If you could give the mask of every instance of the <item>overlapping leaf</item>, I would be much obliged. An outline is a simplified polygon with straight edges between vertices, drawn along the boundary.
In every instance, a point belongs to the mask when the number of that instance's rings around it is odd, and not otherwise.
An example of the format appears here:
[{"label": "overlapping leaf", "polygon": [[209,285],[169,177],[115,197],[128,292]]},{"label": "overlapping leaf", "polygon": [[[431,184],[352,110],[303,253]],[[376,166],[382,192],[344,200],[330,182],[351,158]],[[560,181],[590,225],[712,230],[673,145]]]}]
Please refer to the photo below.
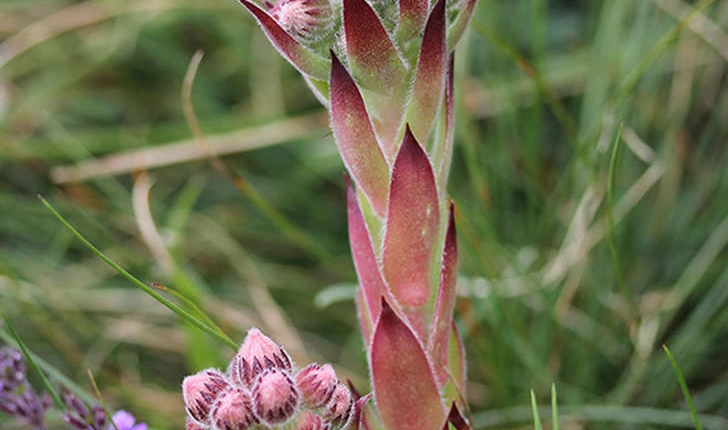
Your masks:
[{"label": "overlapping leaf", "polygon": [[375,329],[370,350],[370,360],[376,404],[385,427],[392,430],[418,430],[439,428],[446,418],[445,412],[425,353],[414,334],[406,324],[400,320],[385,301]]}]

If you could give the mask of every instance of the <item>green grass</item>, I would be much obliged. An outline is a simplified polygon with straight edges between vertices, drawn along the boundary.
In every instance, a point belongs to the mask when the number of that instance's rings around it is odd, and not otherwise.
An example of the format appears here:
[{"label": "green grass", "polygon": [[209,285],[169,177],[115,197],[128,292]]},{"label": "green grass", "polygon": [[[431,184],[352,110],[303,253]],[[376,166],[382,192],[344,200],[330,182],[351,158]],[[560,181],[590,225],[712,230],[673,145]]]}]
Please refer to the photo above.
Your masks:
[{"label": "green grass", "polygon": [[[0,3],[0,237],[0,302],[20,337],[53,382],[58,371],[92,394],[87,372],[90,368],[110,410],[123,407],[159,429],[181,428],[185,416],[178,388],[183,376],[204,366],[225,366],[232,352],[226,344],[187,324],[114,271],[76,239],[35,197],[40,193],[101,252],[148,286],[157,283],[177,293],[156,289],[160,295],[192,313],[198,307],[236,343],[253,324],[285,344],[298,362],[328,361],[362,388],[369,382],[348,286],[356,282],[347,244],[343,168],[320,108],[296,72],[279,57],[242,8],[228,0],[198,2],[7,0]],[[476,428],[531,428],[534,422],[529,396],[532,389],[542,417],[550,416],[553,383],[559,393],[558,422],[560,428],[619,429],[696,428],[672,366],[660,345],[669,344],[704,429],[728,428],[728,148],[727,1],[479,1],[471,29],[456,55],[457,125],[455,154],[449,188],[457,207],[462,294],[456,316],[468,348],[469,398]],[[198,121],[212,148],[225,147],[222,172],[192,143],[181,96],[185,74],[196,50],[204,51],[190,96]],[[51,36],[38,41],[30,36],[33,23],[42,23]],[[154,166],[119,156],[144,150]],[[112,164],[93,171],[95,160],[109,160]]]}]

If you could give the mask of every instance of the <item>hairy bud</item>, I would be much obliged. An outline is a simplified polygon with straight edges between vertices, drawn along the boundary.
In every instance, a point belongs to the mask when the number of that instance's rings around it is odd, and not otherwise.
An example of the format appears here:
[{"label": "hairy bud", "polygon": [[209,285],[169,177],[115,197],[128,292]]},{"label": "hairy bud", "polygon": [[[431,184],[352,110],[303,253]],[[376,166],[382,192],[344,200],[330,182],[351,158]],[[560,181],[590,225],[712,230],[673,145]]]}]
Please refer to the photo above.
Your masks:
[{"label": "hairy bud", "polygon": [[337,426],[345,427],[353,414],[354,404],[353,398],[348,388],[342,383],[338,381],[330,400],[326,406],[325,414],[325,418]]},{"label": "hairy bud", "polygon": [[270,425],[282,424],[289,420],[294,414],[299,404],[299,395],[292,380],[288,374],[278,369],[270,369],[261,374],[258,378],[251,392],[256,416],[263,422]]},{"label": "hairy bud", "polygon": [[248,333],[239,351],[232,361],[229,368],[229,372],[234,382],[245,388],[250,389],[255,381],[257,376],[267,369],[278,369],[290,374],[293,366],[291,359],[285,350],[279,345],[263,334],[256,328],[252,328]]},{"label": "hairy bud", "polygon": [[257,424],[257,420],[252,411],[252,403],[249,395],[244,391],[238,388],[231,388],[221,393],[211,410],[210,415],[210,421],[217,430],[246,430]]},{"label": "hairy bud", "polygon": [[295,377],[296,384],[300,392],[303,404],[310,407],[315,408],[321,407],[327,404],[331,398],[338,381],[334,370],[329,364],[321,365],[313,363],[300,370]]},{"label": "hairy bud", "polygon": [[183,394],[184,401],[190,416],[201,423],[208,423],[210,410],[213,404],[221,392],[228,388],[230,384],[224,374],[216,369],[210,368],[185,378],[182,384]]}]

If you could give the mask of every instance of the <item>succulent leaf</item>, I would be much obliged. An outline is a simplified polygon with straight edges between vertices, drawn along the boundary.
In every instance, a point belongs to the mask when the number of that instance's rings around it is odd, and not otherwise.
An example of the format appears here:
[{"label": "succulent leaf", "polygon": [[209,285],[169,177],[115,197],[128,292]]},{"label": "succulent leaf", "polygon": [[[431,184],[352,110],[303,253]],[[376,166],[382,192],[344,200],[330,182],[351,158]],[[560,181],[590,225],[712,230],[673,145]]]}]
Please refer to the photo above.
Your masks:
[{"label": "succulent leaf", "polygon": [[281,54],[285,58],[297,69],[303,74],[321,80],[325,81],[328,77],[330,65],[328,60],[318,55],[300,43],[279,24],[272,16],[255,4],[248,0],[239,0],[256,19],[268,38]]},{"label": "succulent leaf", "polygon": [[448,375],[452,378],[453,388],[453,392],[446,394],[447,398],[454,399],[458,398],[463,400],[464,392],[467,376],[466,355],[462,337],[454,321],[453,320],[450,332],[451,336],[450,338],[449,365],[450,374]]},{"label": "succulent leaf", "polygon": [[[356,198],[356,193],[350,183],[347,188],[348,223],[350,244],[354,263],[360,283],[361,299],[361,311],[367,311],[366,320],[373,322],[381,310],[381,297],[391,297],[380,271],[364,218]],[[365,341],[367,345],[370,338],[365,331]]]},{"label": "succulent leaf", "polygon": [[374,332],[370,353],[370,359],[374,396],[382,421],[387,429],[408,430],[437,429],[444,422],[446,415],[425,353],[414,334],[406,324],[399,318],[385,301],[382,305],[382,310]]},{"label": "succulent leaf", "polygon": [[430,273],[433,251],[439,225],[440,209],[438,202],[438,194],[432,169],[426,153],[414,137],[408,127],[394,165],[390,189],[389,202],[383,253],[383,274],[392,294],[405,311],[409,308],[420,308],[428,302],[432,288]]},{"label": "succulent leaf", "polygon": [[441,106],[444,95],[447,77],[447,52],[446,35],[445,0],[438,0],[429,16],[424,32],[420,53],[415,75],[415,80],[407,116],[407,120],[415,137],[422,142],[426,141],[435,118]]},{"label": "succulent leaf", "polygon": [[450,428],[449,426],[451,423],[456,430],[472,430],[468,423],[459,411],[455,403],[453,402],[448,414],[447,420],[443,426],[443,430],[447,430]]},{"label": "succulent leaf", "polygon": [[445,193],[445,186],[451,162],[454,142],[454,133],[455,129],[454,125],[455,117],[454,113],[455,109],[454,104],[454,52],[449,56],[445,95],[445,109],[443,133],[442,137],[438,140],[433,148],[433,161],[436,165],[436,179],[441,188],[442,195]]},{"label": "succulent leaf", "polygon": [[372,7],[364,0],[343,0],[343,20],[347,54],[352,73],[357,82],[368,90],[376,91],[386,94],[394,87],[402,85],[406,72],[406,68],[399,55],[396,48]]},{"label": "succulent leaf", "polygon": [[389,182],[389,169],[373,129],[362,97],[354,81],[344,67],[332,52],[332,63],[330,83],[331,124],[336,142],[343,160],[357,185],[367,197],[378,216],[384,216],[386,211]]},{"label": "succulent leaf", "polygon": [[450,333],[453,320],[453,313],[456,296],[457,266],[457,250],[453,207],[451,203],[450,207],[448,224],[443,252],[439,289],[435,305],[435,309],[428,348],[432,357],[436,376],[439,386],[444,386],[448,378]]}]

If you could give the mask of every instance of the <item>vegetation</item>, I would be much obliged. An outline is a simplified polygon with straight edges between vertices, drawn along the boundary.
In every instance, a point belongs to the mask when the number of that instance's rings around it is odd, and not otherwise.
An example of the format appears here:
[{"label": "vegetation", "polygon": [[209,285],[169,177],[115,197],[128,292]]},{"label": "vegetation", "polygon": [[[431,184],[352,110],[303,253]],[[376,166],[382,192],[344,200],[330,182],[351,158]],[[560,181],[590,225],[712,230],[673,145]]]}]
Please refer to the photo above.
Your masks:
[{"label": "vegetation", "polygon": [[[155,429],[181,428],[185,419],[180,387],[183,376],[211,366],[225,368],[235,350],[182,320],[117,273],[73,236],[36,197],[40,194],[103,253],[167,299],[194,313],[197,306],[238,344],[252,325],[284,344],[296,363],[331,362],[339,375],[364,388],[369,383],[353,298],[356,278],[347,243],[344,171],[323,110],[295,71],[272,48],[251,17],[234,1],[129,0],[125,1],[4,0],[0,10],[0,305],[29,349],[91,394],[90,369],[110,409],[126,409]],[[728,84],[728,0],[481,1],[456,57],[457,145],[448,189],[455,201],[460,263],[456,316],[468,353],[470,415],[476,428],[513,428],[533,425],[532,389],[545,424],[550,421],[552,383],[557,387],[561,428],[693,428],[693,421],[670,359],[677,361],[704,429],[728,427]],[[1,326],[4,342],[14,343],[7,326]]]}]

